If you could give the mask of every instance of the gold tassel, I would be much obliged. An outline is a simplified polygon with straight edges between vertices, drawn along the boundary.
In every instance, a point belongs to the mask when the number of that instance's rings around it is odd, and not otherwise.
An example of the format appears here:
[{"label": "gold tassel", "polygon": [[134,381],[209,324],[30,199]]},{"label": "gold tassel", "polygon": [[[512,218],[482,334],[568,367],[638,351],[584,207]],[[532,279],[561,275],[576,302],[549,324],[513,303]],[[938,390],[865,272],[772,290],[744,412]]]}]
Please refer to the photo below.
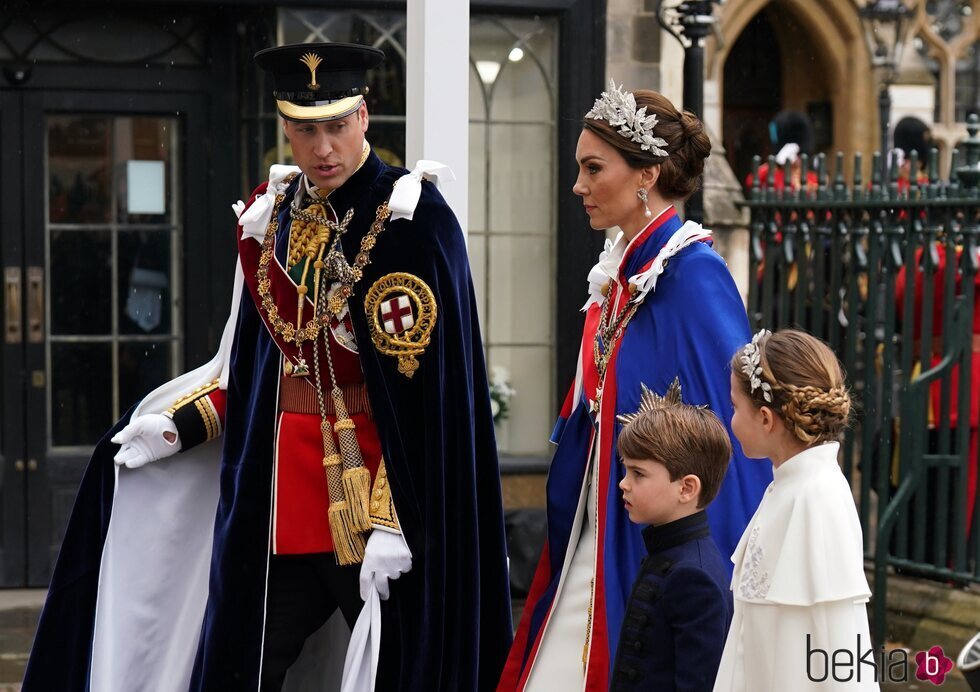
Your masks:
[{"label": "gold tassel", "polygon": [[334,427],[340,443],[340,450],[343,457],[344,472],[342,477],[344,497],[347,502],[353,528],[357,531],[368,531],[371,527],[369,508],[371,478],[370,473],[363,463],[363,459],[356,436],[354,421],[350,418],[340,389],[335,386],[331,393],[337,418]]},{"label": "gold tassel", "polygon": [[357,531],[363,532],[370,530],[371,526],[369,507],[371,478],[369,469],[362,466],[358,468],[348,469],[343,472],[342,478],[345,500],[348,505],[353,528]]},{"label": "gold tassel", "polygon": [[365,536],[361,533],[354,531],[350,523],[349,507],[345,501],[332,502],[328,510],[328,517],[336,560],[341,565],[348,565],[357,564],[363,561],[365,546]]}]

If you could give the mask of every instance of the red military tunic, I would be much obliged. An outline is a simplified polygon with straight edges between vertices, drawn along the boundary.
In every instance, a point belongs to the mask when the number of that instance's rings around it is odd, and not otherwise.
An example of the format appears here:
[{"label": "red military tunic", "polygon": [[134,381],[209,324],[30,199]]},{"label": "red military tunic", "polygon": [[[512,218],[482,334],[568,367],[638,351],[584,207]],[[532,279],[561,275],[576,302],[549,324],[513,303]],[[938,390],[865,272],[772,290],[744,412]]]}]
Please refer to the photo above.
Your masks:
[{"label": "red military tunic", "polygon": [[[316,387],[312,341],[306,339],[300,346],[284,337],[273,321],[281,326],[297,324],[297,283],[280,260],[279,253],[271,252],[263,282],[259,270],[264,248],[252,240],[242,238],[239,226],[239,255],[247,287],[272,338],[283,354],[277,411],[274,460],[272,550],[274,554],[302,554],[334,551],[327,511],[330,501],[323,460],[325,455],[321,427],[323,419]],[[380,438],[372,417],[352,327],[345,310],[338,319],[333,319],[328,331],[334,374],[352,421],[365,466],[370,472],[373,486],[382,458]],[[224,421],[225,393],[215,383],[180,400],[171,411],[184,449],[218,436]],[[336,420],[331,393],[330,370],[321,335],[316,340],[324,405],[331,431]],[[312,320],[315,310],[308,293],[304,298],[303,323]],[[284,228],[276,237],[276,246],[290,242],[289,228]],[[277,310],[272,318],[264,302],[264,296],[270,297]],[[301,376],[296,366],[302,361],[309,373]],[[331,432],[337,449],[342,448],[336,432]],[[256,190],[256,196],[264,192],[264,186]]]}]

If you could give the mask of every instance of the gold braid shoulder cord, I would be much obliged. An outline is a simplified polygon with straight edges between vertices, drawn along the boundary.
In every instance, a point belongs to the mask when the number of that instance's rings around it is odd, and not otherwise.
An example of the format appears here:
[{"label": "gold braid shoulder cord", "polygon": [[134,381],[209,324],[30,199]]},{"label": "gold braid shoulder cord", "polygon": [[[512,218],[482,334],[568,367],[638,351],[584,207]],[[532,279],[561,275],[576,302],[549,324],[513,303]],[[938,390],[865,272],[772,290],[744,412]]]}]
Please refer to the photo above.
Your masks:
[{"label": "gold braid shoulder cord", "polygon": [[[285,197],[284,193],[276,196],[272,217],[264,239],[257,275],[262,308],[276,333],[299,346],[306,340],[312,341],[316,391],[321,417],[321,432],[323,443],[323,461],[330,500],[328,515],[335,556],[340,565],[358,564],[363,560],[367,532],[372,528],[369,517],[370,472],[364,465],[353,422],[347,411],[342,392],[337,383],[329,343],[329,321],[339,314],[353,293],[353,286],[363,277],[363,270],[370,262],[370,254],[390,215],[387,199],[378,207],[375,220],[362,240],[353,265],[347,264],[339,240],[353,217],[353,210],[349,211],[338,225],[322,217],[300,216],[303,221],[314,221],[329,228],[327,233],[318,232],[318,251],[309,253],[309,259],[315,258],[314,299],[315,318],[301,328],[302,310],[297,312],[297,326],[292,325],[281,318],[269,292],[268,268],[273,255],[280,206]],[[337,420],[332,427],[327,417],[317,341],[322,332],[331,386],[330,392]],[[327,299],[330,279],[339,279],[340,286]],[[306,293],[305,283],[297,287],[301,307]],[[334,231],[329,250],[324,256],[330,230]],[[337,433],[341,449],[339,454],[332,433]],[[299,367],[305,366],[300,357]],[[304,281],[308,266],[304,268]]]}]

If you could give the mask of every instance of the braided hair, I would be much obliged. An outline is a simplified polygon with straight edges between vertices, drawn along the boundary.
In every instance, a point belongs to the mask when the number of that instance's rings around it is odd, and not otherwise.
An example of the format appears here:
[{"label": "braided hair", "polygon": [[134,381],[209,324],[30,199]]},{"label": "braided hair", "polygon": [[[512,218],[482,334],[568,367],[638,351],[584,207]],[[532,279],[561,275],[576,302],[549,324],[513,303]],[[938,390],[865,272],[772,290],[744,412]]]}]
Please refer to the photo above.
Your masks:
[{"label": "braided hair", "polygon": [[762,336],[758,341],[760,372],[757,376],[760,381],[769,385],[768,394],[771,401],[766,398],[767,392],[757,384],[753,391],[751,379],[742,359],[743,348],[733,357],[731,365],[735,378],[756,407],[767,406],[779,415],[788,429],[797,439],[809,445],[838,440],[849,423],[852,410],[852,401],[844,380],[843,370],[835,355],[824,342],[803,331],[788,329]]}]

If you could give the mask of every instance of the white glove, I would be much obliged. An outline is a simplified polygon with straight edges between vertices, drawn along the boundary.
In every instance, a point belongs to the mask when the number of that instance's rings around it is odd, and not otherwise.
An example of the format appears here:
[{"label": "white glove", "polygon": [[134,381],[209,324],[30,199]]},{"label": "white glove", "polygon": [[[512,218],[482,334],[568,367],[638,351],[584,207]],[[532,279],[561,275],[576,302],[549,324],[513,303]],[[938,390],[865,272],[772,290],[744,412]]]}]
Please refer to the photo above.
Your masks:
[{"label": "white glove", "polygon": [[170,418],[161,414],[144,414],[138,416],[109,441],[122,446],[114,458],[116,465],[124,465],[129,468],[138,468],[150,462],[165,458],[181,450],[181,444],[176,427]]},{"label": "white glove", "polygon": [[382,600],[389,599],[389,580],[395,579],[412,568],[412,554],[402,534],[389,532],[376,529],[372,531],[367,543],[360,573],[360,594],[363,601],[367,602],[372,589],[375,589]]},{"label": "white glove", "polygon": [[775,158],[777,164],[781,166],[786,164],[787,162],[794,163],[798,158],[801,150],[799,144],[791,142],[783,146],[777,154]]}]

